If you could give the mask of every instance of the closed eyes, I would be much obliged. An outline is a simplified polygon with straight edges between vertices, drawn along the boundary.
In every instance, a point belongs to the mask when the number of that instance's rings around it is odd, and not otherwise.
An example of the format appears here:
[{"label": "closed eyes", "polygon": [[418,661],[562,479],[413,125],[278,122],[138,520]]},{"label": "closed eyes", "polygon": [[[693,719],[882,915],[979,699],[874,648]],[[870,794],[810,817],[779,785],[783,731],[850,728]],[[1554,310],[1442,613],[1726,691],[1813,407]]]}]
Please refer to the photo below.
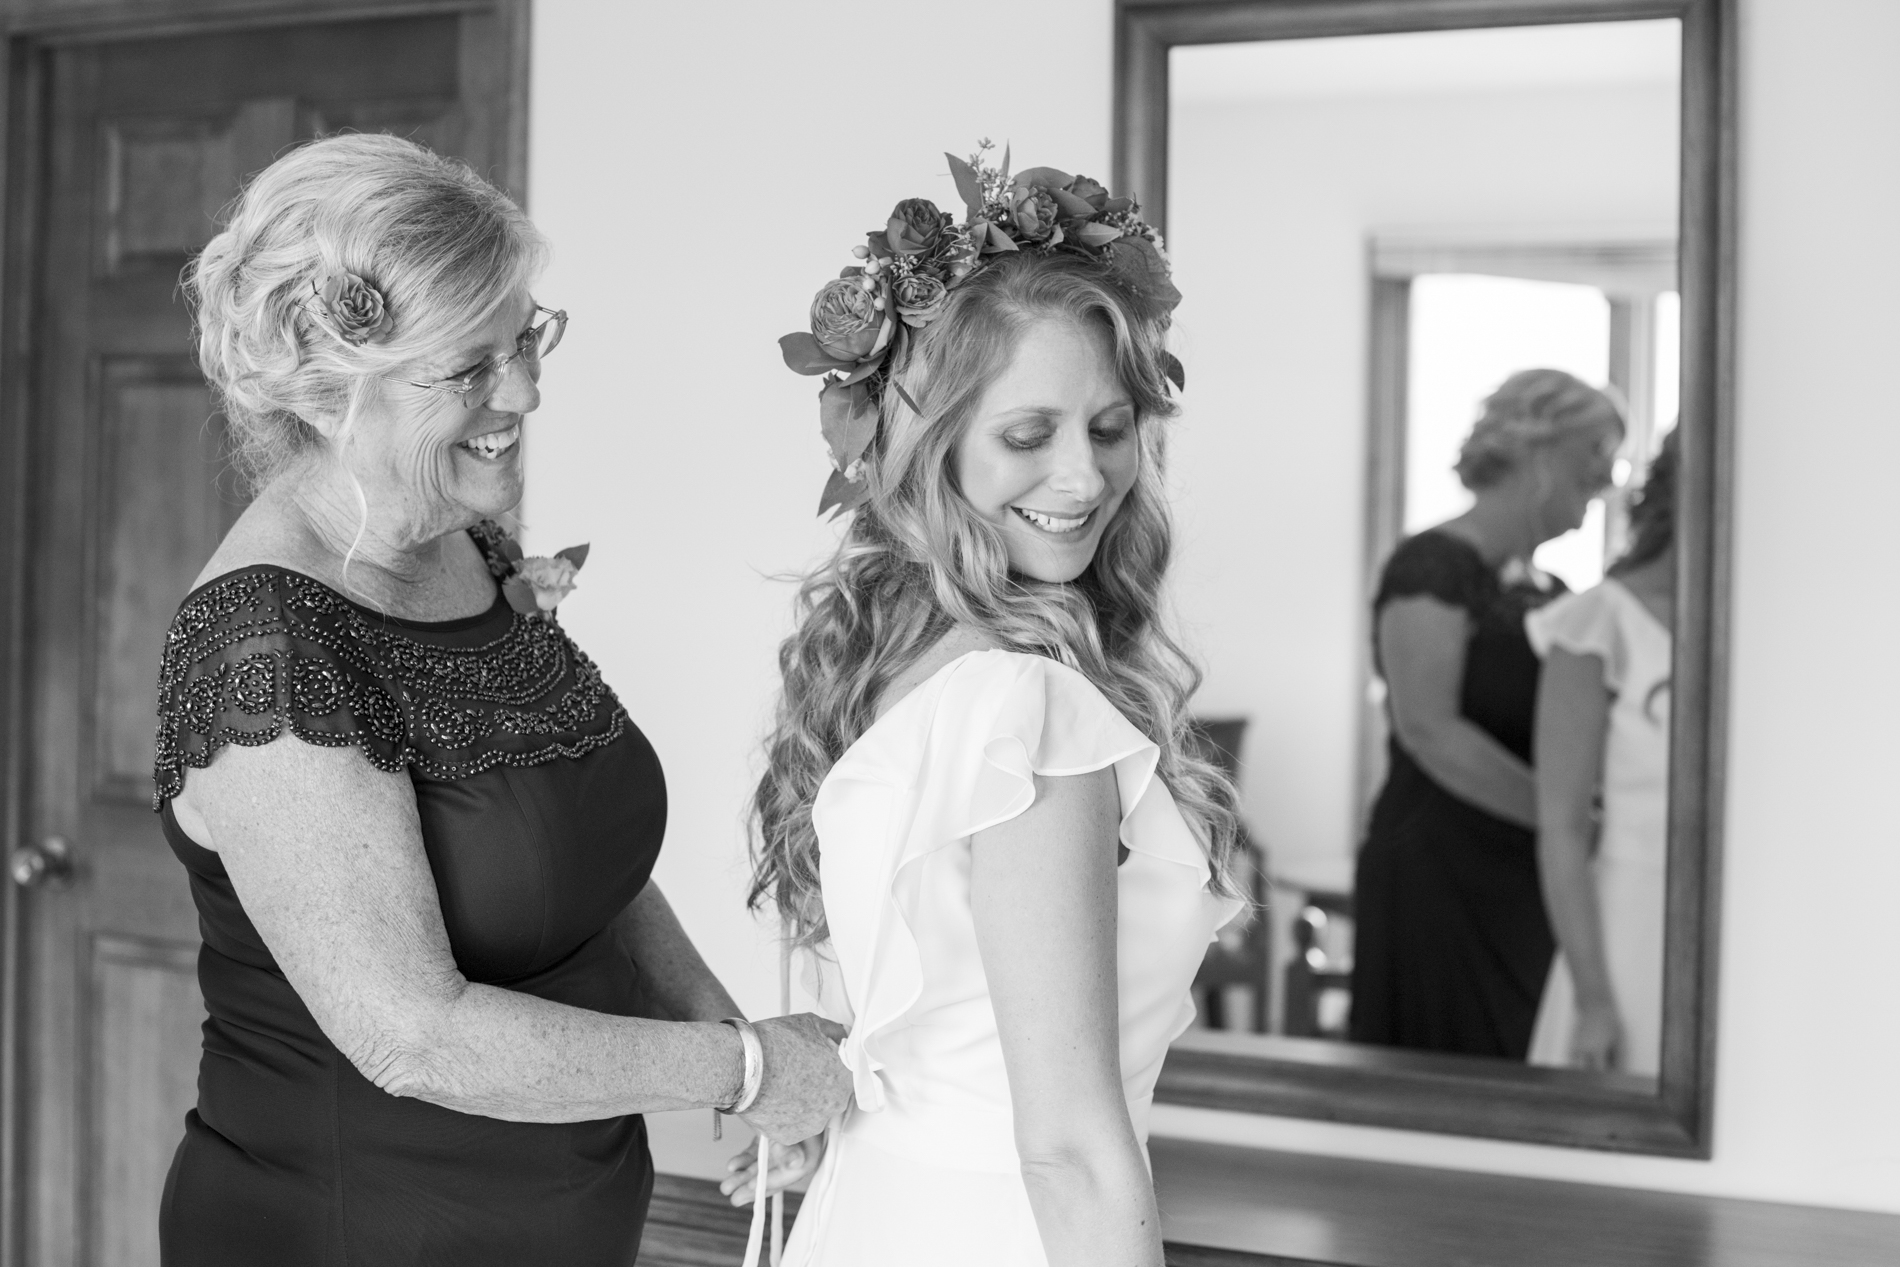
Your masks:
[{"label": "closed eyes", "polygon": [[[1032,452],[1046,446],[1057,432],[1056,410],[1035,410],[1035,421],[1028,425],[1004,430],[999,435],[1006,447],[1017,452]],[[1090,427],[1090,436],[1095,443],[1104,447],[1114,447],[1129,437],[1135,425],[1122,408],[1113,408]]]},{"label": "closed eyes", "polygon": [[[455,383],[467,383],[491,368],[498,358],[493,355],[484,357],[466,368],[446,376],[445,381]],[[517,336],[514,342],[512,355],[517,356],[524,355],[535,342],[537,335],[536,324],[531,321]]]}]

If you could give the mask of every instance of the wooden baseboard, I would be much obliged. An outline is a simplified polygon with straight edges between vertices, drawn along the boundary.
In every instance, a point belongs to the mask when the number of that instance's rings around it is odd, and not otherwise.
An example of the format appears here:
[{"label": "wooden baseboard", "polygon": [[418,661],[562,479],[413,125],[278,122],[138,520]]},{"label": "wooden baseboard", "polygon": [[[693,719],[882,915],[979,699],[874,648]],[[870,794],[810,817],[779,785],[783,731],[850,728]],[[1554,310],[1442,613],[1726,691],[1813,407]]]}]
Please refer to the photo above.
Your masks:
[{"label": "wooden baseboard", "polygon": [[[739,1267],[749,1231],[750,1208],[734,1208],[712,1180],[657,1174],[638,1260],[639,1267]],[[786,1225],[788,1233],[801,1196],[797,1193],[786,1194]]]}]

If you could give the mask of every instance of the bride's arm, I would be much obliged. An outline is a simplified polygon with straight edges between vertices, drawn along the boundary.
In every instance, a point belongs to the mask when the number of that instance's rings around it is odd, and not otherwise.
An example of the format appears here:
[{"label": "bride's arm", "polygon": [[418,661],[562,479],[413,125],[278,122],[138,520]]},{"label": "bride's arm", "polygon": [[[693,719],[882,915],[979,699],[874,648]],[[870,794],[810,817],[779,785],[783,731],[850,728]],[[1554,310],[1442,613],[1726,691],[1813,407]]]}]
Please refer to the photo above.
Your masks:
[{"label": "bride's arm", "polygon": [[1601,778],[1611,699],[1601,658],[1553,647],[1544,665],[1536,704],[1534,740],[1539,816],[1537,844],[1540,880],[1552,928],[1570,971],[1576,995],[1577,1020],[1572,1039],[1572,1061],[1587,1069],[1617,1068],[1622,1028],[1608,966],[1595,878],[1591,864],[1595,831],[1594,803]]},{"label": "bride's arm", "polygon": [[1129,1118],[1120,1072],[1117,967],[1117,862],[1119,802],[1112,769],[1085,775],[1036,779],[1036,801],[1025,813],[974,836],[970,892],[977,939],[996,1015],[1014,1108],[1015,1139],[1032,1208],[1051,1267],[1161,1267],[1163,1260],[1154,1190]]}]

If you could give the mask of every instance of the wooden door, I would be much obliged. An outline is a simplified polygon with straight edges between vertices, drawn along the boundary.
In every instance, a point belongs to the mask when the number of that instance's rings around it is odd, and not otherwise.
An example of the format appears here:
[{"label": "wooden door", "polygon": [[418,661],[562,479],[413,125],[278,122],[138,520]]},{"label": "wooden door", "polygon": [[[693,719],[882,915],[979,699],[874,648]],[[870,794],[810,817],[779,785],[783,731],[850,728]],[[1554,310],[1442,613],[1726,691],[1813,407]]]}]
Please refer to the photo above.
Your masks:
[{"label": "wooden door", "polygon": [[23,408],[5,424],[25,433],[21,680],[14,685],[25,725],[15,725],[9,949],[16,1082],[8,1114],[13,1210],[3,1256],[33,1266],[156,1264],[156,1214],[164,1177],[194,1095],[203,1007],[196,984],[197,923],[184,873],[161,838],[151,801],[157,663],[168,620],[244,499],[226,467],[222,428],[191,356],[190,320],[178,294],[179,274],[243,179],[299,140],[342,128],[398,131],[499,174],[518,168],[505,88],[518,15],[509,9],[219,30],[158,38],[64,39],[16,56],[15,104],[39,119],[37,164],[10,162],[15,177],[34,184],[34,232],[23,235],[35,296],[14,345],[30,383]]}]

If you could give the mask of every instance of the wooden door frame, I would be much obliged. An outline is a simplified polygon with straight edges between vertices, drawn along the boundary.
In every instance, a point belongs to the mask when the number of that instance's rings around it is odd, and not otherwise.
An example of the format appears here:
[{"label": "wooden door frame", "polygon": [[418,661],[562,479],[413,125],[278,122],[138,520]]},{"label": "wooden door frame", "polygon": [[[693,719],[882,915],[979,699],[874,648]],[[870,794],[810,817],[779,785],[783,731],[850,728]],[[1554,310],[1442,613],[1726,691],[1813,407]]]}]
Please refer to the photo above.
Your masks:
[{"label": "wooden door frame", "polygon": [[[484,173],[526,206],[529,66],[531,0],[118,0],[79,8],[41,9],[35,0],[0,0],[0,137],[5,137],[0,182],[0,862],[26,842],[31,647],[29,641],[36,460],[32,422],[34,341],[32,324],[39,302],[47,131],[45,53],[62,45],[260,29],[281,26],[444,15],[485,14],[496,16],[495,37],[463,52],[462,75],[487,87],[484,98],[501,101],[500,152]],[[27,1036],[23,1031],[21,890],[0,876],[0,1267],[19,1267],[25,1260],[27,1182],[21,1149],[23,1121],[28,1121],[23,1061]]]},{"label": "wooden door frame", "polygon": [[1682,21],[1679,261],[1682,303],[1682,486],[1679,492],[1680,553],[1670,796],[1662,1068],[1657,1092],[1577,1071],[1301,1039],[1235,1040],[1235,1036],[1195,1030],[1175,1045],[1157,1085],[1158,1101],[1225,1110],[1687,1158],[1711,1157],[1717,1021],[1722,822],[1728,706],[1736,239],[1736,0],[1116,0],[1113,185],[1141,197],[1148,220],[1166,230],[1170,50],[1176,46],[1292,38],[1664,18]]}]

